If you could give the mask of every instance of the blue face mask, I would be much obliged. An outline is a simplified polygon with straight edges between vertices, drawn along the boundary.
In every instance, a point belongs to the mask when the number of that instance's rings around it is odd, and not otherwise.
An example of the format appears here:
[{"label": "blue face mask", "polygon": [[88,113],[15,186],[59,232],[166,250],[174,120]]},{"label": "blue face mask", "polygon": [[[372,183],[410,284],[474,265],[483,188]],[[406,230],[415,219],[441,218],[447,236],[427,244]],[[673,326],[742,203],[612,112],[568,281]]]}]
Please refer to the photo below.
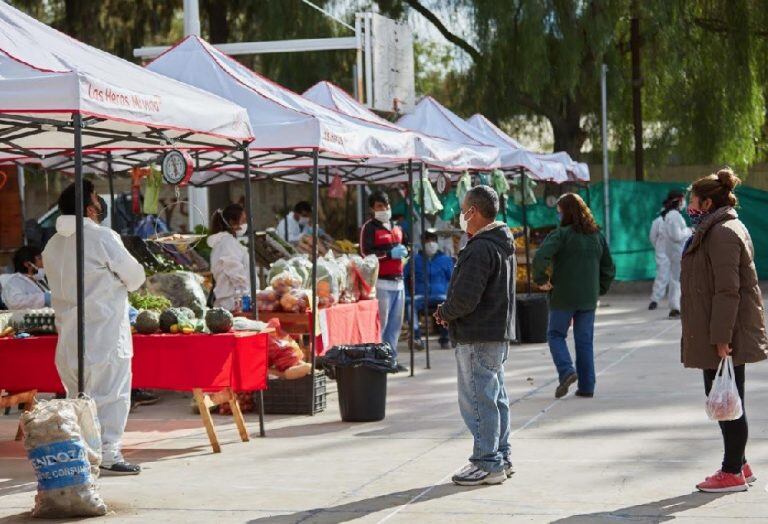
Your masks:
[{"label": "blue face mask", "polygon": [[698,226],[702,221],[709,213],[704,211],[698,210],[699,209],[694,210],[689,208],[687,211],[691,222],[693,226]]}]

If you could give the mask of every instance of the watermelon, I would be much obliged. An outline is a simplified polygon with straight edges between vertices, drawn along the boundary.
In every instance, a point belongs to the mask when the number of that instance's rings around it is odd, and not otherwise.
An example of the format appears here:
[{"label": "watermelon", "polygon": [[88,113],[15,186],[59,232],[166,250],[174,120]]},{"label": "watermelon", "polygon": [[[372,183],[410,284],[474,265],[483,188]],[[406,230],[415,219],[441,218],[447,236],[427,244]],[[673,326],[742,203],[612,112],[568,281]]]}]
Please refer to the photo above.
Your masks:
[{"label": "watermelon", "polygon": [[233,326],[233,317],[231,313],[225,309],[221,308],[212,308],[207,311],[205,315],[205,322],[210,332],[215,333],[225,333],[230,331]]},{"label": "watermelon", "polygon": [[156,311],[148,310],[143,310],[136,316],[135,327],[137,332],[141,334],[153,334],[160,330],[160,316]]}]

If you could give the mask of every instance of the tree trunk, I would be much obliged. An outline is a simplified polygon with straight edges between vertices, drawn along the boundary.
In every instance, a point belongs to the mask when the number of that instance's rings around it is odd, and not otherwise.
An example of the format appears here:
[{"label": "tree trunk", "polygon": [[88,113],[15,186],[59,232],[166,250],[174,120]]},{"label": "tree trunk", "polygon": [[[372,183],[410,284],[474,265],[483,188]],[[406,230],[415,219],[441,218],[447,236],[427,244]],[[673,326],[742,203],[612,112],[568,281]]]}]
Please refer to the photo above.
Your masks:
[{"label": "tree trunk", "polygon": [[209,41],[214,44],[221,43],[227,43],[229,39],[229,34],[228,11],[225,5],[221,2],[213,0],[206,0],[202,3],[203,11],[207,16],[209,24]]},{"label": "tree trunk", "polygon": [[549,119],[553,129],[554,141],[554,152],[564,151],[570,155],[572,159],[577,160],[580,158],[582,147],[587,137],[586,132],[581,128],[580,121],[580,114],[577,117]]}]

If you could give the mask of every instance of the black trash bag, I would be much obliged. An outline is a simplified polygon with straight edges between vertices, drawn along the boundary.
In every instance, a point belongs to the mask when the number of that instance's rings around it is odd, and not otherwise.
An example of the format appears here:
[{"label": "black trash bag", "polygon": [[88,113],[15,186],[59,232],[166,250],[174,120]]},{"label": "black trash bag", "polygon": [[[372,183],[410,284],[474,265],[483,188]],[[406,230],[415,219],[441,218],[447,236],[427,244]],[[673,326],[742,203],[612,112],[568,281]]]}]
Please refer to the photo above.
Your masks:
[{"label": "black trash bag", "polygon": [[370,344],[346,345],[334,346],[322,357],[317,360],[331,376],[335,367],[364,367],[386,373],[395,373],[397,369],[397,363],[394,352],[388,343],[382,343]]}]

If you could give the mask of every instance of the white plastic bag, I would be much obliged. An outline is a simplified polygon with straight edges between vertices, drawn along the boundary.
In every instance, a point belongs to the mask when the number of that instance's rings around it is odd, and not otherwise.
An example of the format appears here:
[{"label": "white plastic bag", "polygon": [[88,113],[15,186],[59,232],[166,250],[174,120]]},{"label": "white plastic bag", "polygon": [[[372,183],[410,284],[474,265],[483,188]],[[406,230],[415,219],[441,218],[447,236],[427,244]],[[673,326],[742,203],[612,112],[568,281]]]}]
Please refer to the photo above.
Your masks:
[{"label": "white plastic bag", "polygon": [[32,516],[52,518],[87,516],[98,516],[106,514],[107,508],[100,496],[95,483],[101,458],[100,432],[95,405],[91,399],[77,399],[40,401],[32,411],[25,412],[21,417],[24,434],[24,445],[38,479],[38,489]]},{"label": "white plastic bag", "polygon": [[743,413],[743,409],[741,399],[736,385],[734,368],[732,357],[729,356],[721,360],[716,373],[711,390],[707,397],[705,406],[707,414],[711,420],[720,421],[728,421],[735,420],[741,417]]}]

